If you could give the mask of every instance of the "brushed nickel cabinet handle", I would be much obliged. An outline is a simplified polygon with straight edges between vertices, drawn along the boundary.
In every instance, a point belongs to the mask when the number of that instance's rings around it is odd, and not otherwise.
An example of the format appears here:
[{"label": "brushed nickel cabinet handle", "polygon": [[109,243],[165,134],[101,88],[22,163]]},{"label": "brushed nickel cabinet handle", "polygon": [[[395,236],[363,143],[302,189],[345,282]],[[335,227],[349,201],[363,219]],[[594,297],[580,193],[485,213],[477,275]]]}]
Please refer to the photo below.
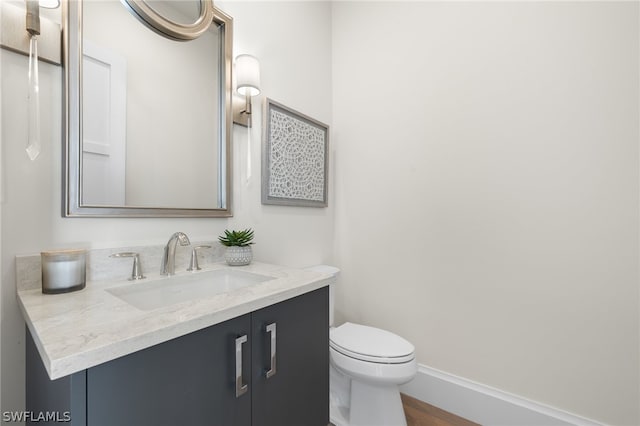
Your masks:
[{"label": "brushed nickel cabinet handle", "polygon": [[270,369],[265,372],[266,379],[273,377],[276,373],[276,324],[275,322],[266,326],[266,332],[270,334]]},{"label": "brushed nickel cabinet handle", "polygon": [[243,384],[242,363],[242,344],[247,342],[247,335],[243,335],[235,339],[235,363],[236,367],[235,384],[235,395],[237,399],[248,391],[248,384]]}]

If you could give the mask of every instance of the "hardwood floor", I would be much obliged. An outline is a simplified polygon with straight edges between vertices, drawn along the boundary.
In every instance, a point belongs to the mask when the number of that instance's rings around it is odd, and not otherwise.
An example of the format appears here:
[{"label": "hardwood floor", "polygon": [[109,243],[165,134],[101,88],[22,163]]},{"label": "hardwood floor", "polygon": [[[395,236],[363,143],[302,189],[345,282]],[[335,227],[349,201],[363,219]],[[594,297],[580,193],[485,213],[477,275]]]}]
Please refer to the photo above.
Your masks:
[{"label": "hardwood floor", "polygon": [[[426,403],[401,393],[401,397],[407,423],[407,426],[481,426],[478,424],[470,421]],[[329,426],[334,426],[333,423],[329,423]]]},{"label": "hardwood floor", "polygon": [[401,393],[401,395],[408,426],[472,426],[477,424],[416,399]]}]

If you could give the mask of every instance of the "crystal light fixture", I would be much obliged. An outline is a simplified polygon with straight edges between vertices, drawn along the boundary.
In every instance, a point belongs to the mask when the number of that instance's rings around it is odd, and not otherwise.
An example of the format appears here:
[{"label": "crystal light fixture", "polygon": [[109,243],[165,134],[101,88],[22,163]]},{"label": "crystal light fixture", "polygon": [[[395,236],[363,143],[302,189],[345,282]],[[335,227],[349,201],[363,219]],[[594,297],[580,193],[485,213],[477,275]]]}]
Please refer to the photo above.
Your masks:
[{"label": "crystal light fixture", "polygon": [[27,96],[28,106],[28,130],[26,151],[29,158],[33,161],[38,157],[41,151],[40,128],[39,82],[38,61],[39,61],[37,41],[40,34],[40,18],[39,7],[52,8],[57,8],[60,4],[60,0],[26,0],[26,30],[29,34],[29,53],[28,76],[28,92]]}]

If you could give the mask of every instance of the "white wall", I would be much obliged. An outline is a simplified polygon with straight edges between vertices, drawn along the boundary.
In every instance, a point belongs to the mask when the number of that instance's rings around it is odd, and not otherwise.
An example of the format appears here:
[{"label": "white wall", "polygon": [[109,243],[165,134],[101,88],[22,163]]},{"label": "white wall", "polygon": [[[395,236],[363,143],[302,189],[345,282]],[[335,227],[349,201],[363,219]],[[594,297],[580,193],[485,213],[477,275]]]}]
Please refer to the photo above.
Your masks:
[{"label": "white wall", "polygon": [[639,195],[638,3],[575,2],[333,2],[333,137],[337,160],[336,231],[339,264],[343,272],[338,297],[341,318],[390,329],[414,342],[420,363],[606,423],[640,425],[638,246]]},{"label": "white wall", "polygon": [[[141,243],[163,244],[171,233],[180,229],[195,238],[217,236],[224,228],[250,226],[257,230],[256,259],[294,266],[336,261],[343,270],[339,298],[340,317],[387,328],[415,342],[420,363],[604,422],[616,424],[639,424],[638,193],[638,3],[469,3],[257,2],[221,1],[216,4],[235,18],[235,53],[252,53],[261,59],[264,91],[253,107],[266,96],[332,125],[331,196],[329,209],[307,209],[260,205],[260,107],[254,108],[254,129],[234,128],[234,219],[64,219],[60,217],[61,71],[56,66],[41,65],[44,146],[42,155],[32,164],[23,152],[26,135],[26,57],[0,50],[2,115],[0,174],[4,191],[1,211],[1,410],[22,409],[24,392],[23,325],[15,300],[14,255],[67,246],[106,247]],[[251,174],[246,162],[247,140],[251,140]]]},{"label": "white wall", "polygon": [[[2,286],[1,290],[2,314],[1,340],[2,410],[22,410],[24,402],[24,325],[15,298],[15,276],[14,255],[61,247],[105,247],[141,244],[164,244],[172,232],[180,230],[195,238],[216,237],[226,228],[254,227],[256,235],[254,253],[256,260],[295,266],[333,262],[333,201],[327,209],[263,206],[260,202],[260,185],[261,95],[255,101],[255,125],[251,131],[252,175],[246,180],[247,129],[234,129],[234,217],[230,219],[120,219],[62,218],[60,214],[61,98],[61,68],[45,64],[41,65],[43,150],[36,162],[30,162],[24,152],[26,133],[26,88],[27,58],[1,49],[0,54],[2,78],[2,168],[0,172],[4,182],[4,201],[0,211],[2,232],[1,255]],[[217,6],[234,16],[236,52],[252,53],[261,58],[263,93],[326,123],[331,123],[331,65],[330,6],[326,3],[279,3],[259,4],[218,2]]]}]

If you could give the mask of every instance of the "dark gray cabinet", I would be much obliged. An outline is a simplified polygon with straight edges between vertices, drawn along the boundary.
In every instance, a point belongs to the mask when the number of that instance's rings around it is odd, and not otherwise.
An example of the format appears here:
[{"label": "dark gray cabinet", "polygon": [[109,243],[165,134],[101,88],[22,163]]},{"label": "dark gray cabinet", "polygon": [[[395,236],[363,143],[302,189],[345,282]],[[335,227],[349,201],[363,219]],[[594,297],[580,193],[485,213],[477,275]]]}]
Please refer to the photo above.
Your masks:
[{"label": "dark gray cabinet", "polygon": [[[135,425],[164,425],[168,426],[183,425],[251,425],[251,402],[249,398],[236,398],[234,392],[234,343],[238,334],[247,334],[250,329],[250,314],[228,321],[106,363],[87,370],[87,423],[92,426]],[[248,346],[242,354],[244,365],[250,365],[250,354]]]},{"label": "dark gray cabinet", "polygon": [[[325,288],[294,299],[273,305],[252,313],[252,334],[253,338],[252,353],[253,364],[252,375],[252,426],[302,426],[309,425],[326,426],[329,422],[329,409],[328,396],[329,392],[328,307],[328,292]],[[266,333],[266,327],[271,324],[276,324],[276,352],[275,373],[267,378],[267,373],[271,367],[270,359],[271,349],[271,333]],[[309,401],[321,401],[316,404]]]},{"label": "dark gray cabinet", "polygon": [[[146,425],[299,426],[326,426],[329,420],[328,395],[328,287],[317,290],[97,366],[54,381],[49,380],[30,335],[27,344],[27,411],[69,412],[72,426],[129,425],[142,426]],[[237,378],[240,366],[243,375]]]}]

